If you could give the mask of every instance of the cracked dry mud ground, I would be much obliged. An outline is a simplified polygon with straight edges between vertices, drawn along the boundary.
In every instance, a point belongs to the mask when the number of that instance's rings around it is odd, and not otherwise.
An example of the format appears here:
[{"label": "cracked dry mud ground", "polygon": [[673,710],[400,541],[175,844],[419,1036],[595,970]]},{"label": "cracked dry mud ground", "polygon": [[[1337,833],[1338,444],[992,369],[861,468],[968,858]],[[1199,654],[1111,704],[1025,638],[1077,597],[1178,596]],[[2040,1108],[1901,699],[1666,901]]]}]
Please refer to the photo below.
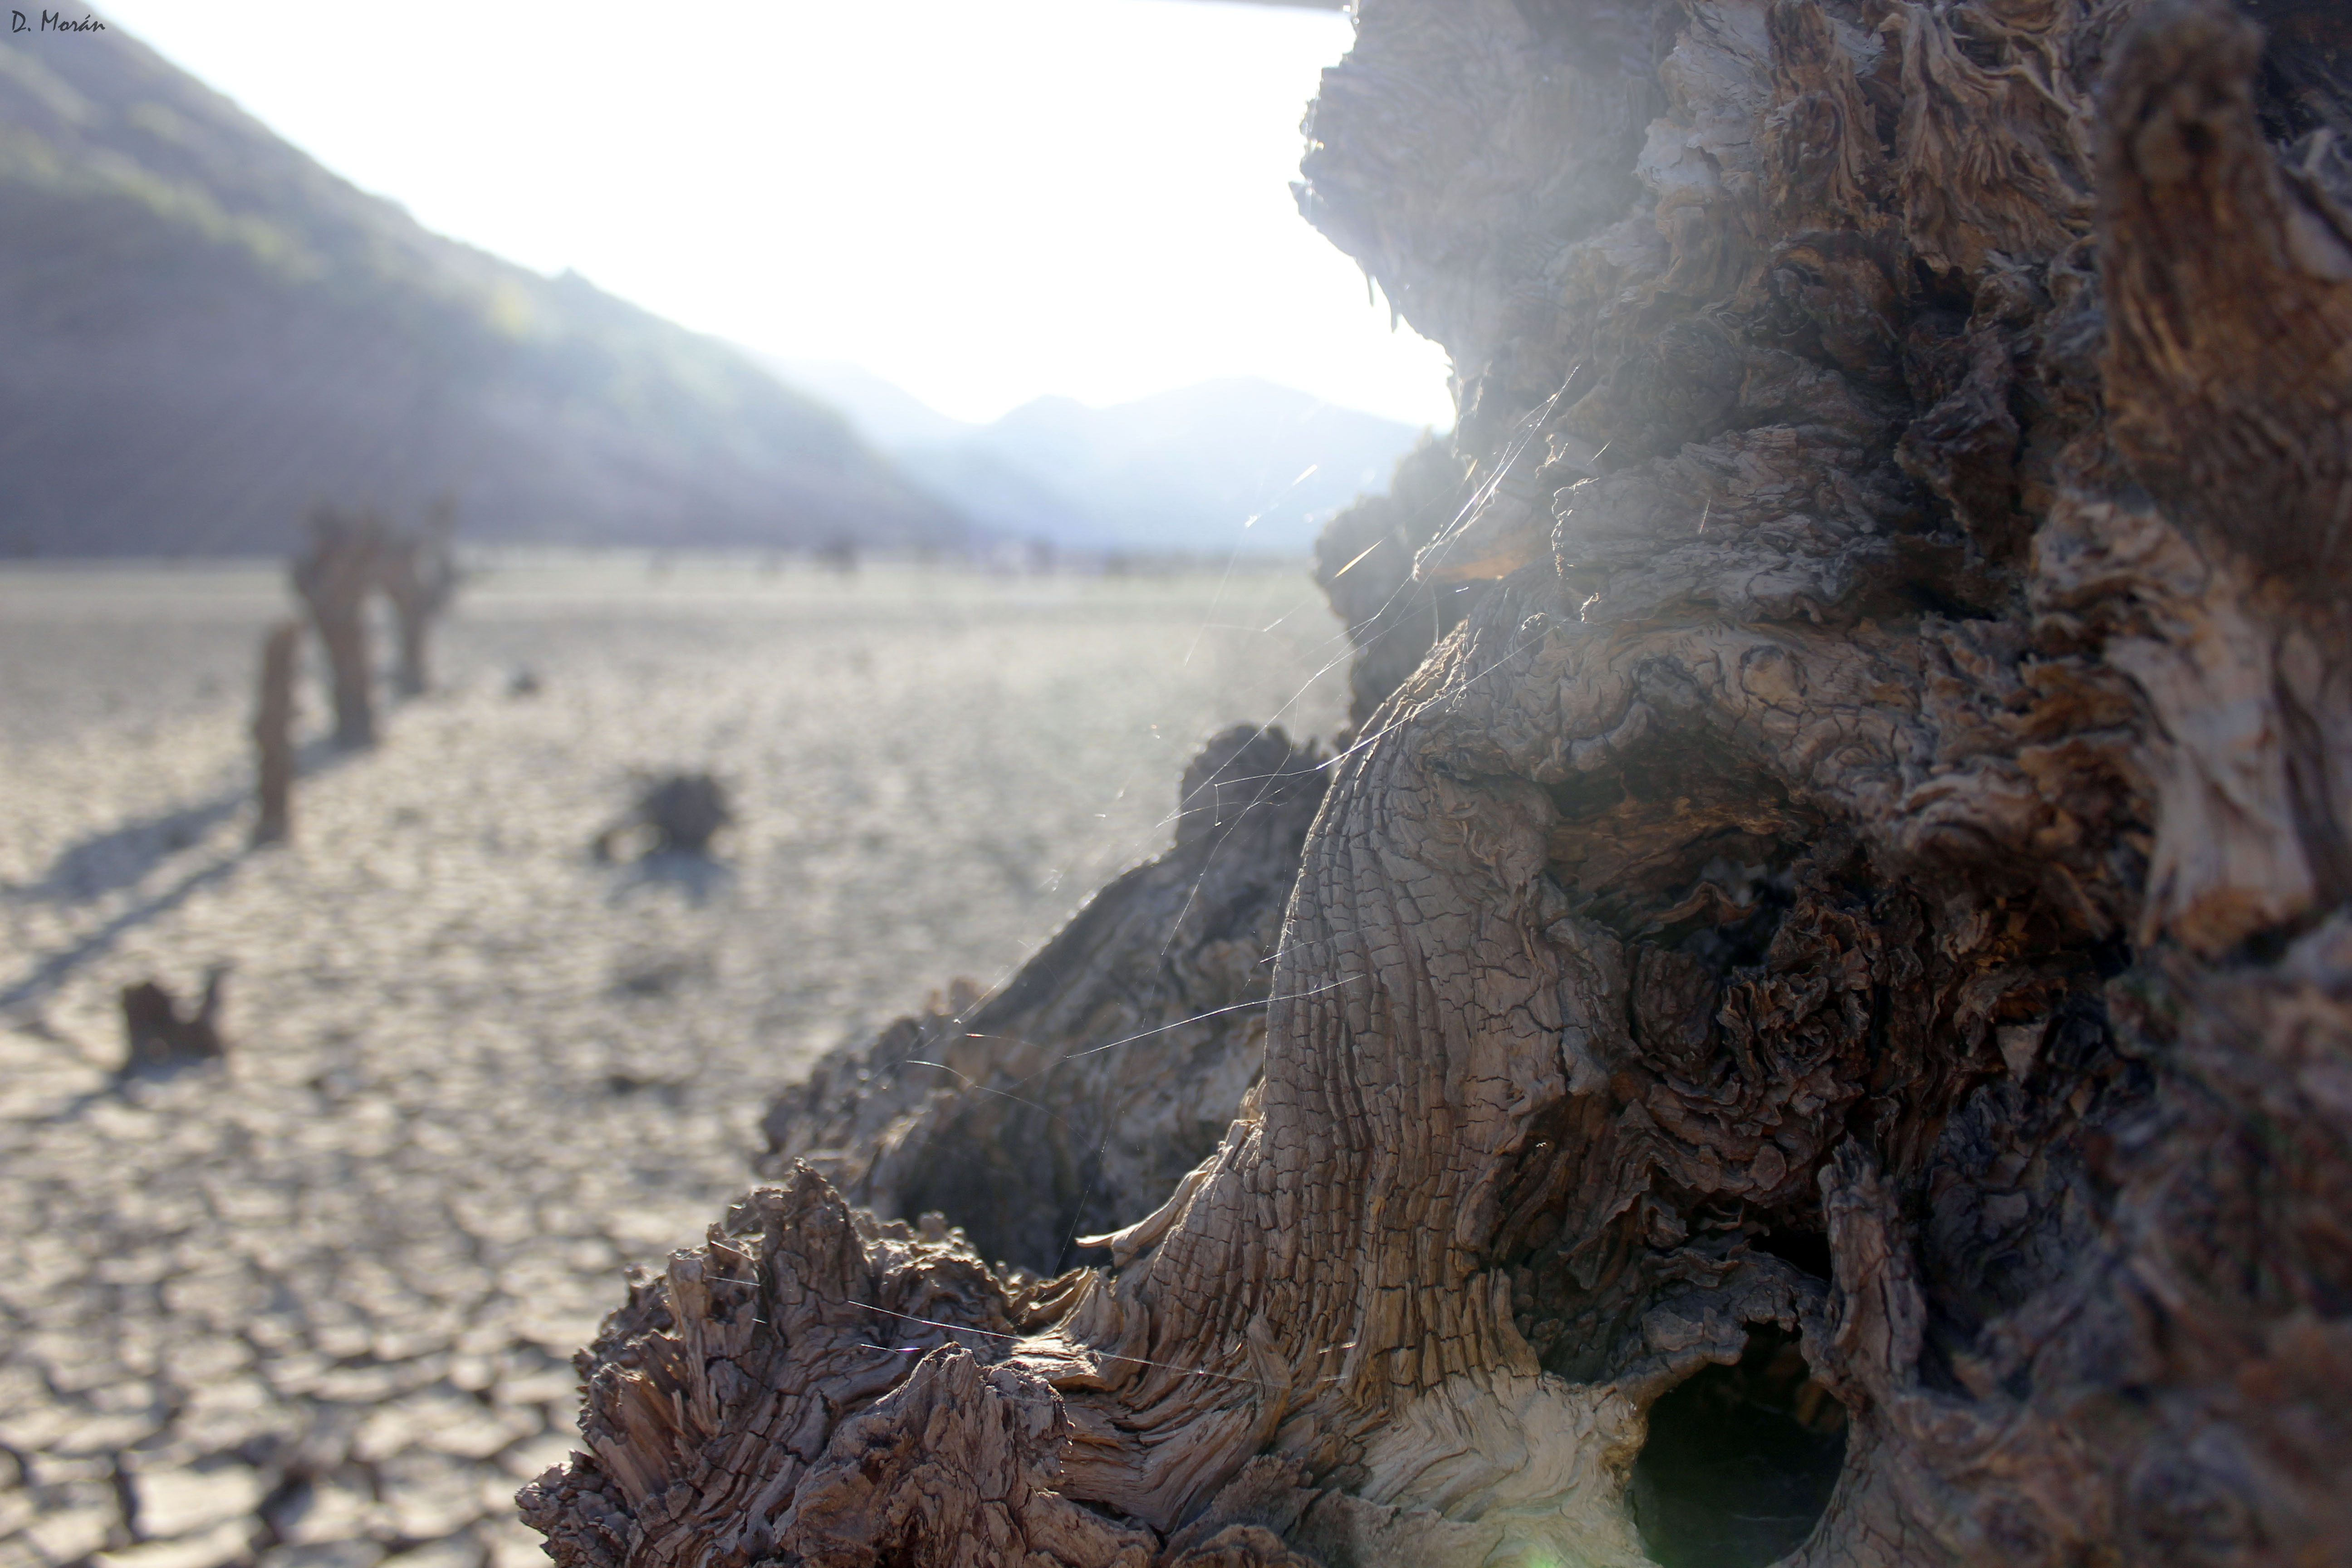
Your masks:
[{"label": "cracked dry mud ground", "polygon": [[[291,848],[247,853],[249,688],[261,629],[286,604],[271,568],[0,572],[0,1568],[96,1561],[151,1568],[522,1564],[543,1561],[510,1496],[572,1443],[572,1352],[621,1291],[622,1270],[688,1243],[746,1175],[765,1098],[819,1050],[912,1007],[952,975],[998,978],[1114,870],[1165,845],[1179,772],[1202,734],[1244,720],[1328,735],[1346,699],[1337,628],[1300,569],[1152,580],[1005,579],[903,567],[842,579],[712,561],[511,558],[475,579],[437,643],[438,694],[390,710],[380,752],[340,759],[309,744]],[[586,846],[628,799],[631,767],[713,767],[732,787],[739,818],[716,864],[594,865]],[[155,974],[185,997],[210,963],[229,962],[226,1066],[114,1088],[120,985]],[[316,648],[306,649],[304,735],[323,729]],[[544,682],[536,698],[508,694],[520,667]]]}]

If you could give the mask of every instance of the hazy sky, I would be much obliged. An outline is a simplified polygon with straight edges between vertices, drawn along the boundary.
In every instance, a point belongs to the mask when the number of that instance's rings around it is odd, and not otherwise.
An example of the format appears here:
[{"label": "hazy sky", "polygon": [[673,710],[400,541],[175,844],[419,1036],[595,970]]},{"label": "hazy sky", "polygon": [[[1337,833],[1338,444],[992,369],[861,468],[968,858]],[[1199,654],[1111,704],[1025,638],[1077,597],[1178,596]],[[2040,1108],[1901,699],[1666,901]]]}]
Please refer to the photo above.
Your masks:
[{"label": "hazy sky", "polygon": [[1359,270],[1295,214],[1292,197],[1303,107],[1351,38],[1341,14],[1192,0],[709,0],[691,5],[564,0],[404,0],[399,5],[307,0],[114,0],[105,13],[361,187],[399,200],[425,225],[546,272],[573,267],[604,288],[697,329],[782,355],[856,362],[960,417],[986,418],[1045,392],[1106,404],[1223,374],[1256,374],[1412,422],[1451,423],[1442,353],[1369,303]]}]

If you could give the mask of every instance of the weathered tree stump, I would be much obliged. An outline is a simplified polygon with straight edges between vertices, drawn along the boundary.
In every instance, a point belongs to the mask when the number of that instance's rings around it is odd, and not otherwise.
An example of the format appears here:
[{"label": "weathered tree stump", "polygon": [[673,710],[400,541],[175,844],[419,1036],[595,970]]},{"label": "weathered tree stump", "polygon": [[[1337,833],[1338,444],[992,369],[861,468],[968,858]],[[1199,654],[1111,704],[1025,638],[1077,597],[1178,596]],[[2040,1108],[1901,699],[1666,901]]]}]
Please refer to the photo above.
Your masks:
[{"label": "weathered tree stump", "polygon": [[435,503],[419,531],[387,535],[379,547],[376,576],[393,608],[398,646],[395,689],[402,697],[419,697],[430,689],[427,641],[433,623],[445,614],[459,583],[454,548],[455,503],[446,498]]},{"label": "weathered tree stump", "polygon": [[265,637],[253,731],[257,750],[257,817],[251,841],[257,847],[285,841],[290,835],[290,799],[295,766],[291,728],[296,710],[296,679],[301,625],[289,619],[274,626]]},{"label": "weathered tree stump", "polygon": [[381,520],[371,514],[351,514],[323,504],[310,514],[306,551],[292,564],[292,583],[310,612],[330,667],[335,713],[334,743],[350,750],[373,746],[377,737],[366,622],[366,599],[379,581],[385,531]]},{"label": "weathered tree stump", "polygon": [[993,1268],[959,1234],[866,1215],[801,1163],[633,1292],[583,1357],[585,1452],[521,1496],[561,1563],[1743,1564],[2316,1564],[2352,1542],[2352,647],[2343,609],[2352,511],[2352,23],[2340,6],[2263,4],[2273,41],[2215,0],[1959,0],[1936,6],[1793,0],[1362,0],[1355,47],[1315,107],[1303,207],[1454,361],[1464,501],[1415,555],[1414,583],[1469,590],[1443,634],[1331,766],[1273,963],[1263,1069],[1217,1149],[1087,1265],[1046,1280]]},{"label": "weathered tree stump", "polygon": [[225,1057],[226,1047],[218,1029],[226,965],[215,965],[207,970],[203,995],[194,1013],[183,1018],[176,1000],[161,983],[151,979],[121,989],[120,1003],[125,1024],[126,1057],[120,1073],[126,1077],[144,1072],[163,1071]]},{"label": "weathered tree stump", "polygon": [[632,847],[647,854],[707,855],[713,838],[733,820],[724,784],[708,772],[674,772],[646,779],[628,812],[599,834],[591,846],[593,857],[602,862],[618,858]]}]

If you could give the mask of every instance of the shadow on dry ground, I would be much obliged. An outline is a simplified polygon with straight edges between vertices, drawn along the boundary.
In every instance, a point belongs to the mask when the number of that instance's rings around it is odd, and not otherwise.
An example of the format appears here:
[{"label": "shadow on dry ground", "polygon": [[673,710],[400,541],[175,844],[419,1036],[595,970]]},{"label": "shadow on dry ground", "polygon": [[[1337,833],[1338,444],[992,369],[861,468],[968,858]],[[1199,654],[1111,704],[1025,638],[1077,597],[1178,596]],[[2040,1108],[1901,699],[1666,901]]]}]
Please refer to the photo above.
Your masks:
[{"label": "shadow on dry ground", "polygon": [[[688,563],[656,583],[638,567],[509,574],[476,583],[444,642],[445,692],[393,711],[383,749],[338,763],[312,752],[289,848],[246,851],[244,692],[260,628],[283,608],[274,573],[37,585],[0,577],[0,742],[12,827],[0,847],[0,1568],[70,1564],[487,1567],[543,1563],[509,1498],[573,1441],[571,1353],[620,1295],[622,1270],[693,1240],[744,1181],[763,1098],[815,1051],[914,1005],[952,974],[1001,975],[1115,869],[1164,843],[1179,769],[1198,737],[1238,719],[1329,732],[1340,684],[1310,685],[1337,632],[1301,572],[1247,580],[1084,584],[866,573],[855,582],[700,571]],[[714,768],[740,806],[717,864],[671,857],[600,868],[586,849],[645,765]],[[119,986],[154,974],[185,996],[210,963],[231,962],[226,1066],[113,1085]],[[509,674],[526,664],[545,677],[538,696],[509,696]]]}]

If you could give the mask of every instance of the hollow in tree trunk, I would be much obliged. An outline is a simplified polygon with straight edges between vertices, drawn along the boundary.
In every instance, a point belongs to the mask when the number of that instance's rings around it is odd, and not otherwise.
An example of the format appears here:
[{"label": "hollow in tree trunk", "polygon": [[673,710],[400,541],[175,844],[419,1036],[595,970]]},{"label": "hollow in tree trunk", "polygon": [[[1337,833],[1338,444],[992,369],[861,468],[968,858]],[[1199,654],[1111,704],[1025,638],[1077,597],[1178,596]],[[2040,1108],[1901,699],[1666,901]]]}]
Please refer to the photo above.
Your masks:
[{"label": "hollow in tree trunk", "polygon": [[521,1496],[561,1563],[1870,1564],[2322,1563],[2352,1545],[2352,675],[2344,598],[2352,517],[2352,237],[2344,11],[2277,0],[2237,13],[2213,1],[1362,0],[1354,50],[1322,83],[1301,205],[1454,364],[1463,506],[1389,580],[1433,605],[1433,643],[1331,764],[1273,963],[1262,1069],[1216,1150],[1086,1264],[1050,1279],[991,1267],[953,1231],[859,1212],[802,1163],[631,1293],[583,1357],[585,1452]]}]

